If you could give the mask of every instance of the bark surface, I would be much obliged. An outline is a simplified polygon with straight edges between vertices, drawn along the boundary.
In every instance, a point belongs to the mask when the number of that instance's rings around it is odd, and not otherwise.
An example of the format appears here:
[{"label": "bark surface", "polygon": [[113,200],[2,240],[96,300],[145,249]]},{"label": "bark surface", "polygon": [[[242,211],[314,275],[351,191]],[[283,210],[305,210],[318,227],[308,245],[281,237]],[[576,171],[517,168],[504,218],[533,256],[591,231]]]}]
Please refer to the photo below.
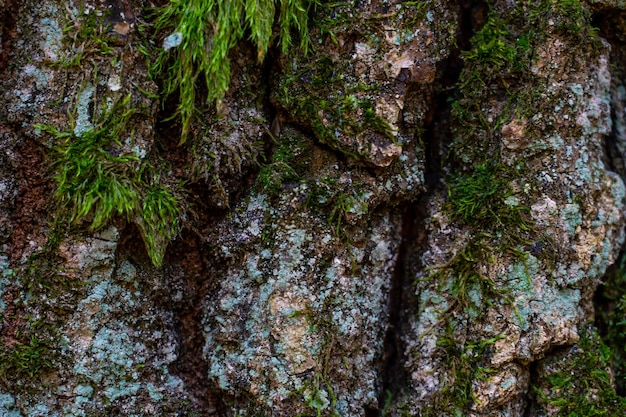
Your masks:
[{"label": "bark surface", "polygon": [[0,415],[5,416],[506,416],[625,415],[626,403],[617,396],[607,351],[594,327],[594,296],[606,273],[619,259],[625,229],[626,78],[626,6],[619,0],[369,1],[319,4],[309,15],[312,51],[270,49],[261,63],[253,44],[243,40],[230,52],[231,88],[218,104],[202,101],[207,85],[199,79],[196,114],[185,144],[175,112],[180,96],[162,97],[164,75],[150,66],[176,33],[157,33],[151,24],[163,3],[144,0],[0,0],[0,323]]}]

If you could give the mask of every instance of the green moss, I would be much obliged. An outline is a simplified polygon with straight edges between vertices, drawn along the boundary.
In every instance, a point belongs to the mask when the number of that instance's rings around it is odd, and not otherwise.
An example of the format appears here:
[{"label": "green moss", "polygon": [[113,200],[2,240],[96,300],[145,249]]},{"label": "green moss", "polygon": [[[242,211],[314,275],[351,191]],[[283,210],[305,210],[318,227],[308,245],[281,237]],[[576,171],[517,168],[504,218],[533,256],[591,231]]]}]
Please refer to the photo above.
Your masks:
[{"label": "green moss", "polygon": [[69,131],[60,131],[54,127],[46,125],[37,125],[36,127],[53,135],[59,141],[54,149],[56,156],[55,161],[56,173],[54,178],[57,184],[56,199],[65,210],[71,224],[76,223],[88,216],[94,215],[90,222],[92,230],[97,230],[109,221],[114,214],[130,217],[140,201],[140,160],[133,154],[122,154],[120,136],[127,134],[126,129],[129,121],[135,111],[128,107],[130,95],[103,112],[95,127],[78,132],[73,128]]},{"label": "green moss", "polygon": [[135,219],[148,252],[155,266],[160,266],[164,256],[167,245],[178,233],[180,226],[181,208],[183,205],[180,196],[181,190],[177,193],[162,185],[156,180],[151,187],[147,188],[144,192],[143,202],[140,211],[140,219]]},{"label": "green moss", "polygon": [[[336,405],[337,399],[331,386],[326,377],[316,372],[309,384],[304,389],[304,400],[316,417],[326,416],[331,417],[340,417],[336,410]],[[311,414],[307,413],[298,415],[298,417],[310,416]]]},{"label": "green moss", "polygon": [[474,171],[470,174],[455,175],[449,180],[448,195],[452,214],[455,219],[485,229],[502,229],[513,225],[523,231],[532,230],[532,224],[528,218],[523,215],[529,211],[524,205],[507,204],[509,198],[516,195],[509,183],[514,179],[517,173],[512,169],[508,169],[501,165],[495,164],[482,164],[475,167]]},{"label": "green moss", "polygon": [[547,369],[546,385],[533,386],[539,406],[544,407],[557,408],[559,416],[570,417],[615,416],[626,414],[626,399],[619,397],[615,391],[608,371],[611,352],[602,342],[596,332],[590,328],[580,330],[581,336],[579,343],[564,356],[558,359],[558,363]]},{"label": "green moss", "polygon": [[[348,218],[354,216],[361,216],[368,212],[367,195],[361,191],[357,179],[341,185],[339,179],[341,171],[335,170],[322,174],[311,171],[311,166],[317,165],[313,160],[322,156],[314,156],[312,140],[292,131],[287,131],[275,140],[274,147],[270,161],[266,164],[262,164],[257,180],[257,189],[272,198],[283,196],[286,190],[298,188],[303,195],[302,201],[306,207],[327,218],[327,223],[334,235],[339,236]],[[272,234],[268,230],[268,236]]]},{"label": "green moss", "polygon": [[478,165],[472,173],[453,176],[448,183],[448,209],[453,219],[465,224],[475,229],[468,241],[445,265],[437,267],[429,277],[438,281],[441,290],[448,291],[455,301],[452,308],[469,308],[468,313],[479,314],[485,304],[490,304],[500,299],[508,302],[509,298],[505,291],[499,289],[493,279],[481,273],[482,265],[493,262],[494,256],[507,254],[524,262],[527,255],[520,247],[530,243],[529,239],[534,233],[533,224],[527,216],[528,209],[517,202],[514,191],[510,188],[510,182],[517,172],[499,165]]},{"label": "green moss", "polygon": [[9,368],[26,374],[31,378],[43,371],[52,368],[52,364],[51,360],[52,356],[49,346],[36,338],[33,334],[27,343],[18,343],[12,351],[10,355],[9,364]]},{"label": "green moss", "polygon": [[178,220],[182,212],[181,199],[170,189],[162,186],[151,165],[139,159],[134,153],[126,151],[122,139],[132,135],[130,122],[137,110],[130,108],[130,94],[110,107],[105,107],[94,126],[78,132],[73,125],[67,132],[48,125],[36,125],[35,127],[52,135],[56,141],[54,148],[55,181],[57,185],[55,196],[61,215],[71,224],[79,224],[87,220],[91,231],[99,230],[115,217],[120,217],[138,224],[152,262],[157,266],[161,266],[165,247],[178,231]]},{"label": "green moss", "polygon": [[[343,78],[348,59],[336,59],[327,55],[311,60],[304,57],[299,58],[279,81],[278,87],[274,90],[272,98],[274,102],[291,115],[296,122],[305,124],[310,128],[317,139],[350,157],[361,159],[367,150],[354,139],[368,132],[375,132],[391,142],[395,141],[392,129],[388,122],[376,114],[373,102],[368,93],[378,87],[359,84],[350,87]],[[352,138],[348,142],[343,138]]]},{"label": "green moss", "polygon": [[300,37],[300,48],[306,52],[309,48],[308,25],[308,11],[316,2],[305,0],[282,1],[270,0],[171,0],[168,5],[159,10],[155,25],[157,31],[170,31],[164,42],[164,49],[152,67],[152,73],[161,74],[164,79],[164,96],[178,93],[179,101],[175,116],[181,117],[182,127],[181,141],[184,142],[191,132],[191,124],[196,114],[198,83],[203,82],[207,92],[203,99],[207,104],[220,103],[230,85],[230,71],[229,52],[242,40],[247,38],[255,45],[258,53],[258,62],[262,61],[273,39],[274,22],[276,18],[278,29],[278,43],[282,51],[286,52],[292,44],[292,31],[297,31]]},{"label": "green moss", "polygon": [[613,353],[610,359],[610,364],[615,376],[615,381],[617,388],[621,393],[626,392],[626,352],[623,347],[626,346],[626,255],[623,254],[616,268],[609,272],[605,278],[604,284],[599,290],[596,302],[596,308],[597,320],[601,325],[603,332],[603,341],[612,349]]},{"label": "green moss", "polygon": [[555,32],[573,42],[581,44],[586,43],[596,44],[599,40],[597,37],[597,28],[591,27],[591,22],[592,14],[588,4],[579,0],[541,0],[534,5],[529,10],[528,17],[531,22],[545,21],[548,19],[553,21]]},{"label": "green moss", "polygon": [[270,161],[262,166],[257,179],[259,185],[264,192],[271,196],[278,196],[282,190],[284,185],[289,184],[298,183],[303,180],[304,173],[309,164],[309,153],[311,150],[308,142],[302,139],[296,134],[283,134],[280,138],[276,140],[274,149]]},{"label": "green moss", "polygon": [[38,376],[43,373],[50,371],[60,364],[62,358],[59,346],[59,339],[60,331],[58,327],[45,322],[41,319],[36,320],[31,317],[26,324],[15,336],[17,343],[7,344],[0,338],[0,376],[3,380],[14,381],[21,381],[27,385],[29,389],[37,390],[41,389],[42,383]]},{"label": "green moss", "polygon": [[[532,186],[521,192],[520,185],[534,182],[526,173],[523,160],[511,158],[523,156],[523,150],[505,148],[501,128],[513,118],[536,114],[537,108],[545,108],[547,98],[542,95],[548,82],[532,73],[535,53],[549,37],[558,37],[561,42],[572,44],[584,51],[590,51],[595,41],[587,8],[578,1],[549,1],[518,2],[509,8],[493,2],[485,23],[472,37],[468,50],[462,52],[464,63],[452,104],[452,139],[446,144],[447,158],[443,163],[456,173],[447,178],[448,198],[446,209],[450,219],[467,231],[467,241],[455,253],[448,262],[433,269],[429,278],[437,281],[439,293],[449,295],[450,303],[442,314],[437,327],[454,328],[458,317],[471,320],[484,311],[486,306],[512,302],[511,291],[500,277],[485,273],[495,259],[517,260],[519,275],[528,275],[527,261],[531,252],[542,259],[548,270],[554,268],[554,242],[547,236],[537,236],[527,205]],[[490,370],[481,367],[480,355],[467,357],[465,350],[472,345],[456,339],[449,329],[439,340],[442,362],[449,366],[444,380],[447,385],[434,398],[422,415],[466,415],[473,401],[471,394],[472,383],[489,376]],[[553,19],[556,25],[545,25],[545,19]]]},{"label": "green moss", "polygon": [[495,371],[485,366],[486,359],[489,355],[490,346],[505,336],[500,336],[485,340],[466,342],[459,341],[454,336],[454,330],[450,324],[447,329],[446,334],[437,341],[438,348],[442,351],[444,360],[448,367],[447,374],[444,378],[444,386],[422,411],[422,417],[457,416],[467,415],[474,398],[472,392],[472,381],[486,379]]},{"label": "green moss", "polygon": [[496,70],[500,70],[515,63],[518,53],[515,43],[510,39],[511,37],[509,30],[505,21],[497,17],[494,13],[490,13],[486,22],[471,38],[471,48],[462,53],[464,61],[470,64],[478,64],[485,67],[490,67]]},{"label": "green moss", "polygon": [[[513,117],[530,117],[537,114],[537,108],[550,107],[550,101],[556,99],[539,93],[545,90],[544,81],[531,72],[533,64],[537,59],[537,51],[545,45],[549,38],[558,36],[561,41],[593,56],[601,50],[596,31],[591,25],[591,13],[588,6],[579,0],[541,0],[529,2],[517,2],[515,7],[500,11],[495,4],[489,12],[486,22],[470,39],[470,48],[462,53],[464,65],[452,107],[452,114],[457,124],[454,128],[456,134],[450,146],[450,159],[460,166],[467,167],[477,163],[487,163],[499,160],[502,149],[501,127]],[[494,99],[502,102],[498,113],[487,113],[485,109],[493,109]],[[554,24],[545,25],[548,20]]]},{"label": "green moss", "polygon": [[115,35],[110,24],[105,23],[108,17],[107,13],[97,13],[93,10],[89,12],[85,9],[85,5],[82,1],[78,3],[78,8],[75,15],[68,12],[65,17],[63,32],[66,43],[65,54],[59,61],[55,63],[63,68],[79,68],[83,63],[85,58],[89,56],[101,56],[114,55],[114,51]]},{"label": "green moss", "polygon": [[341,192],[333,197],[331,209],[328,220],[328,222],[334,234],[338,236],[343,228],[342,226],[347,216],[355,214],[360,215],[368,213],[368,206],[362,197],[354,189],[352,193]]}]

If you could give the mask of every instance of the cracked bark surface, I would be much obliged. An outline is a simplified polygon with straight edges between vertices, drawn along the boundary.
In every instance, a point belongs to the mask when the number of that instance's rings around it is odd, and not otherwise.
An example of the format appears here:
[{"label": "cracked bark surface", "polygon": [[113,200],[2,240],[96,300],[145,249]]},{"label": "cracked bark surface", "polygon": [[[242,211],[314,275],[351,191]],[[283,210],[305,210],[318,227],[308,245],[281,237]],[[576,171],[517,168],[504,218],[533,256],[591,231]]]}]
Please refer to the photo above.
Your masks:
[{"label": "cracked bark surface", "polygon": [[[231,54],[232,82],[219,110],[204,109],[192,128],[194,139],[180,146],[178,121],[168,119],[176,98],[158,102],[159,76],[150,77],[144,50],[157,51],[165,34],[149,33],[149,1],[0,1],[0,150],[0,415],[12,416],[315,416],[556,416],[565,406],[550,398],[553,379],[599,347],[588,325],[594,318],[593,295],[607,268],[615,262],[624,241],[623,35],[620,2],[487,1],[359,2],[319,6],[311,18],[312,54],[270,52],[263,63],[257,63],[255,50],[244,41]],[[136,110],[118,147],[106,151],[131,154],[156,166],[171,185],[184,180],[186,204],[181,234],[169,244],[161,268],[152,265],[135,219],[119,216],[95,233],[85,223],[63,228],[53,178],[55,140],[36,126],[49,125],[78,132],[93,129],[101,105],[127,96]],[[473,222],[455,215],[453,187],[494,166],[503,195],[482,201],[492,210],[486,221]],[[88,13],[109,15],[103,35],[111,49],[89,48],[81,65],[58,65],[89,43],[78,35]],[[517,224],[506,224],[502,213],[521,213]],[[621,405],[601,403],[607,413],[621,413]],[[580,369],[579,380],[593,375],[592,369]]]}]

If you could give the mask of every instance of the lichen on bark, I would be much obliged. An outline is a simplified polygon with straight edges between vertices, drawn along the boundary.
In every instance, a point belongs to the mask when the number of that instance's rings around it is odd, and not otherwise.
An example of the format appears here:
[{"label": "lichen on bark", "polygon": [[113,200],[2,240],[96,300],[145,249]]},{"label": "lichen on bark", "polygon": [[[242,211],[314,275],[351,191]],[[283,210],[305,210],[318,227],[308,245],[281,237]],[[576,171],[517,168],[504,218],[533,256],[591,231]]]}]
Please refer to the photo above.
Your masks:
[{"label": "lichen on bark", "polygon": [[[622,38],[592,24],[620,29],[623,18],[605,18],[608,9],[623,17],[621,2],[552,1],[424,2],[376,1],[320,4],[310,10],[301,2],[266,2],[263,16],[246,10],[247,20],[229,20],[229,31],[219,32],[228,4],[238,13],[257,2],[204,2],[123,0],[1,1],[0,54],[0,266],[0,414],[11,416],[191,415],[474,416],[624,414],[624,401],[615,393],[609,352],[592,328],[594,292],[617,257],[624,239],[623,85]],[[184,89],[156,69],[176,68],[187,40],[203,44],[234,32],[213,71],[193,60]],[[85,166],[73,163],[75,154],[97,162],[103,177],[132,186],[133,196],[99,208],[106,191],[85,192]],[[276,47],[289,31],[311,40],[309,53]],[[193,39],[179,18],[191,9],[201,30]],[[56,194],[63,171],[77,180]],[[173,11],[155,25],[154,5]],[[229,62],[228,82],[211,78]],[[92,153],[79,145],[86,139],[100,140]],[[192,118],[179,109],[182,100],[191,100]],[[173,215],[165,205],[169,195],[180,205]],[[205,96],[219,100],[218,107],[201,102]],[[183,6],[210,7],[208,15]],[[297,12],[297,20],[283,20],[289,10]]]}]

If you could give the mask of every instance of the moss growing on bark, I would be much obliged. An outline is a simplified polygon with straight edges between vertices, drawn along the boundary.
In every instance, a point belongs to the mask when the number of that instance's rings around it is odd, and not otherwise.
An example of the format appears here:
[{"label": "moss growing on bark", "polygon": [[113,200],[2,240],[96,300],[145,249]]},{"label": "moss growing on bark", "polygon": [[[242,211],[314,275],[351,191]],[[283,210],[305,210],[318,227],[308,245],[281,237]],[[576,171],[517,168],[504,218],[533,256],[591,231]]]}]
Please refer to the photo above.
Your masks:
[{"label": "moss growing on bark", "polygon": [[611,352],[602,342],[594,329],[590,328],[580,329],[581,337],[579,343],[566,351],[558,354],[555,359],[548,359],[540,365],[545,373],[545,380],[536,382],[532,387],[536,397],[537,407],[551,410],[550,415],[555,415],[571,417],[612,416],[626,415],[626,399],[620,397],[616,394],[609,368]]},{"label": "moss growing on bark", "polygon": [[230,68],[229,53],[242,39],[249,39],[257,48],[258,62],[262,62],[269,47],[274,41],[274,23],[276,18],[278,29],[277,41],[283,53],[287,51],[292,43],[292,31],[297,31],[300,38],[300,47],[306,53],[309,47],[308,26],[308,10],[315,5],[315,1],[303,0],[288,1],[264,0],[238,0],[234,1],[216,0],[171,0],[168,5],[159,10],[155,25],[157,31],[169,31],[163,42],[163,50],[154,64],[152,71],[157,75],[162,74],[164,81],[164,95],[168,96],[178,92],[179,100],[175,116],[180,117],[182,125],[181,142],[185,141],[191,132],[192,121],[197,112],[198,92],[199,85],[204,85],[206,93],[202,100],[209,104],[217,103],[218,107],[230,84]]},{"label": "moss growing on bark", "polygon": [[615,269],[607,274],[604,284],[600,288],[596,300],[596,315],[604,342],[613,351],[609,362],[615,378],[615,382],[618,392],[622,393],[626,392],[626,352],[624,348],[626,345],[626,255],[622,255],[620,262]]},{"label": "moss growing on bark", "polygon": [[449,416],[459,416],[464,415],[475,400],[472,393],[472,384],[474,380],[487,378],[496,371],[486,366],[484,358],[494,343],[503,338],[502,336],[474,342],[460,343],[453,335],[454,331],[450,325],[445,335],[440,338],[437,344],[449,366],[448,374],[444,378],[444,387],[423,411],[422,417]]},{"label": "moss growing on bark", "polygon": [[179,231],[179,219],[182,214],[182,202],[176,191],[164,186],[149,163],[141,160],[136,154],[125,149],[123,138],[131,135],[129,121],[137,111],[129,107],[130,99],[129,95],[108,108],[106,106],[94,126],[78,129],[76,124],[68,130],[63,131],[48,125],[37,125],[36,127],[52,135],[56,142],[54,147],[56,191],[55,195],[62,217],[75,226],[87,220],[91,231],[99,230],[117,216],[136,223],[140,230],[150,257],[155,266],[161,266],[165,248]]},{"label": "moss growing on bark", "polygon": [[273,101],[292,116],[296,122],[307,126],[319,141],[357,160],[366,159],[370,144],[362,139],[366,136],[375,134],[392,144],[395,140],[392,128],[387,121],[377,114],[374,103],[369,92],[378,90],[378,86],[349,82],[345,79],[349,58],[345,56],[338,60],[329,56],[322,56],[312,61],[304,57],[298,58],[280,79],[272,97]]}]

